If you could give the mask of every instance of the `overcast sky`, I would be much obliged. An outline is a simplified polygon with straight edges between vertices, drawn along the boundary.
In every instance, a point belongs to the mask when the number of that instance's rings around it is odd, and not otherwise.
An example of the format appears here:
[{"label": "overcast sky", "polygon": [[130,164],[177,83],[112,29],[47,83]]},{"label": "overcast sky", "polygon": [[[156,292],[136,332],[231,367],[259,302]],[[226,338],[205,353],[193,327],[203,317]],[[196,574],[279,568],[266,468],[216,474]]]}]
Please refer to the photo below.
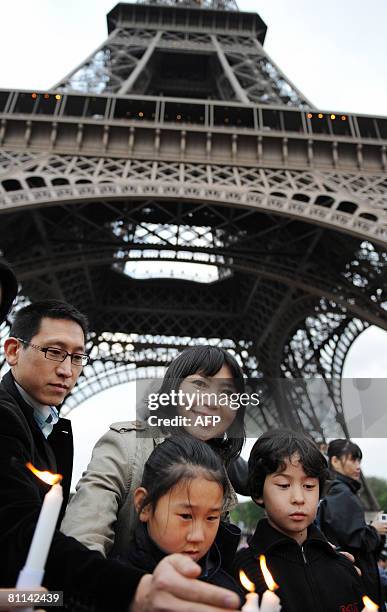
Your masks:
[{"label": "overcast sky", "polygon": [[[387,115],[387,38],[386,34],[387,4],[384,0],[325,0],[321,3],[314,0],[240,0],[239,5],[242,10],[258,11],[268,27],[265,47],[274,60],[305,95],[316,105],[323,109],[360,112]],[[116,3],[109,0],[19,0],[15,2],[3,1],[0,5],[2,32],[0,39],[0,86],[4,88],[47,88],[56,83],[95,49],[106,37],[106,14]]]},{"label": "overcast sky", "polygon": [[[269,27],[265,47],[271,57],[303,93],[320,109],[387,115],[387,2],[383,0],[326,0],[322,2],[307,0],[239,0],[241,10],[257,11]],[[106,0],[19,0],[0,3],[0,18],[2,26],[0,41],[0,88],[43,89],[51,87],[93,51],[106,37],[106,13],[117,3]],[[89,404],[74,411],[77,452],[75,462],[75,480],[85,466],[93,443],[105,430],[110,422],[131,418],[130,410],[127,406],[131,404],[129,391],[115,388],[107,396],[94,397]],[[387,333],[370,328],[351,350],[345,369],[345,376],[370,377],[375,376],[384,377],[387,369]],[[365,456],[363,466],[367,474],[386,476],[387,443],[385,439],[360,440]],[[117,406],[117,414],[113,414],[113,406]]]}]

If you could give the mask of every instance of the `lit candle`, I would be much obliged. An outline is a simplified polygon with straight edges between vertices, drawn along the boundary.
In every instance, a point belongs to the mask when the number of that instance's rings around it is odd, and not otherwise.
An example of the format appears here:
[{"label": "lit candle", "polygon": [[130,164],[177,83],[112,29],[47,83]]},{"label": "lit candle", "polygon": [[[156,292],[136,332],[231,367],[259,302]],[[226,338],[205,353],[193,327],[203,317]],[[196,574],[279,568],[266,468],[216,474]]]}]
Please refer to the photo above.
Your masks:
[{"label": "lit candle", "polygon": [[264,555],[260,555],[260,567],[266,583],[269,589],[265,591],[262,598],[259,610],[262,612],[280,612],[281,608],[280,599],[274,592],[278,587],[267,567],[266,563],[266,559]]},{"label": "lit candle", "polygon": [[364,607],[362,611],[363,612],[369,612],[374,611],[379,609],[378,605],[377,605],[367,596],[363,596],[362,600],[363,600]]},{"label": "lit candle", "polygon": [[[40,586],[43,578],[45,565],[61,507],[63,500],[63,493],[61,485],[59,483],[62,479],[61,475],[37,470],[31,463],[26,466],[37,476],[42,480],[53,485],[49,491],[45,496],[33,536],[25,565],[19,574],[16,586],[19,589],[32,589]],[[32,610],[31,607],[25,610]]]},{"label": "lit candle", "polygon": [[260,608],[259,607],[259,601],[258,596],[255,592],[255,587],[254,583],[250,581],[246,575],[243,570],[240,570],[239,574],[241,582],[245,589],[250,592],[246,595],[246,602],[242,608],[242,612],[259,612]]}]

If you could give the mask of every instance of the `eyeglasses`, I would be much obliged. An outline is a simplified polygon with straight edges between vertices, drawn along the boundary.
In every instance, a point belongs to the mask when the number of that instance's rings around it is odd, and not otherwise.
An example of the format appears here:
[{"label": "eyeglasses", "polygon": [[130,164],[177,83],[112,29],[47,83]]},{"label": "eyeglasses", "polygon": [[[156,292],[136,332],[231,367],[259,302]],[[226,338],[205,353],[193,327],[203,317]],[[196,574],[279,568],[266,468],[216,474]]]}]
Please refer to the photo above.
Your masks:
[{"label": "eyeglasses", "polygon": [[19,338],[16,339],[24,344],[44,353],[46,359],[47,359],[59,362],[64,362],[67,357],[70,356],[72,364],[76,366],[81,367],[87,365],[89,361],[89,356],[85,354],[74,353],[72,354],[65,350],[60,349],[52,347],[43,348],[39,346]]}]

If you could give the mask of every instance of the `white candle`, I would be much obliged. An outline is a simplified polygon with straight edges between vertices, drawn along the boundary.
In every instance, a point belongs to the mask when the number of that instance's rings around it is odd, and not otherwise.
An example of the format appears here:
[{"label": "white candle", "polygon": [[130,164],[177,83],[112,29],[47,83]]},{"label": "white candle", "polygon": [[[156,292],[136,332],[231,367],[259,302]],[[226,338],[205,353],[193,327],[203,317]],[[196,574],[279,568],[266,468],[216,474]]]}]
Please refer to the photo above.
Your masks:
[{"label": "white candle", "polygon": [[281,608],[280,600],[278,596],[273,592],[269,590],[266,590],[263,595],[261,602],[260,609],[259,607],[260,612],[280,612]]},{"label": "white candle", "polygon": [[265,555],[260,555],[259,560],[260,568],[266,583],[269,588],[264,592],[261,602],[260,611],[263,612],[278,612],[281,610],[281,606],[279,597],[274,593],[274,589],[278,589],[278,586],[274,580],[267,566],[266,561]]},{"label": "white candle", "polygon": [[45,496],[33,537],[25,565],[19,574],[16,587],[20,589],[32,588],[40,586],[44,574],[44,570],[49,550],[63,500],[63,492],[60,484],[54,484]]},{"label": "white candle", "polygon": [[259,599],[257,594],[253,592],[246,594],[246,602],[240,611],[245,612],[259,612],[260,608],[259,607]]}]

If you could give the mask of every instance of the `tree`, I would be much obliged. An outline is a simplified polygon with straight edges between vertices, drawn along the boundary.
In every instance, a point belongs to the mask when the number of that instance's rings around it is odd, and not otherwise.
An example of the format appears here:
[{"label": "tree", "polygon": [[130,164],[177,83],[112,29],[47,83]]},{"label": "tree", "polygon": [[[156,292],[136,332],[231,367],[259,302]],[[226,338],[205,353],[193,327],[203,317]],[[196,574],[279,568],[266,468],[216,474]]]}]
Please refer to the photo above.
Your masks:
[{"label": "tree", "polygon": [[244,529],[245,530],[250,532],[254,531],[259,520],[264,517],[264,510],[251,501],[247,501],[239,504],[231,513],[231,519],[233,523],[238,524],[243,523]]},{"label": "tree", "polygon": [[387,480],[377,477],[367,477],[367,481],[375,496],[382,510],[387,513]]}]

